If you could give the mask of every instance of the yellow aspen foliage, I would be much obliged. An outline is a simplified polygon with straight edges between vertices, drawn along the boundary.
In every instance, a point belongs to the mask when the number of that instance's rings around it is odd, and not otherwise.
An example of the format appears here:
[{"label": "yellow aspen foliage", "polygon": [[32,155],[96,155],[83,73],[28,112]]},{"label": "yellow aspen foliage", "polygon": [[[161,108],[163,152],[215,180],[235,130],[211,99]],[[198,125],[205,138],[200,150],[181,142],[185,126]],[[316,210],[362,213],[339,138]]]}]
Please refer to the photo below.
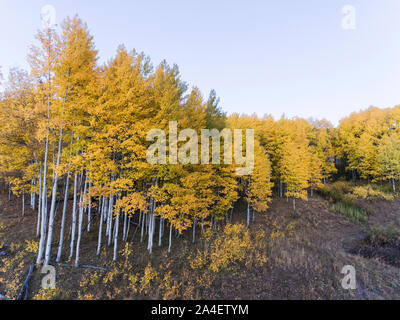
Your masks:
[{"label": "yellow aspen foliage", "polygon": [[254,169],[252,173],[248,179],[248,184],[246,190],[246,196],[247,200],[252,208],[257,212],[264,212],[268,209],[268,205],[271,200],[273,183],[271,181],[271,172],[270,161],[268,156],[258,143],[255,143],[255,154]]},{"label": "yellow aspen foliage", "polygon": [[307,200],[307,189],[309,186],[310,171],[309,170],[309,161],[304,161],[304,159],[308,159],[308,151],[305,144],[298,144],[294,142],[288,142],[284,147],[285,151],[282,158],[282,181],[286,184],[287,188],[286,192],[286,196],[293,198],[294,211],[295,209],[295,200],[300,199]]},{"label": "yellow aspen foliage", "polygon": [[397,133],[393,133],[392,135],[388,135],[384,136],[380,143],[378,147],[377,156],[377,169],[379,170],[379,174],[382,179],[392,181],[393,191],[396,192],[396,186],[395,181],[400,178],[400,135]]},{"label": "yellow aspen foliage", "polygon": [[309,183],[311,190],[311,195],[313,194],[313,190],[315,190],[322,186],[323,170],[323,165],[321,159],[318,154],[314,147],[309,149],[311,149],[309,153],[309,172],[310,174]]}]

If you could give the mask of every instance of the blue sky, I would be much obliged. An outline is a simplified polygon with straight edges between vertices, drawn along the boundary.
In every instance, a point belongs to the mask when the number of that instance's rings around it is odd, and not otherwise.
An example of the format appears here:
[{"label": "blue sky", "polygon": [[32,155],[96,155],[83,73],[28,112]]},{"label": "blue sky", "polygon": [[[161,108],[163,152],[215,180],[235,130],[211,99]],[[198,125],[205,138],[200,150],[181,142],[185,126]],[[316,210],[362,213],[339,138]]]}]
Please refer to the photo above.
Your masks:
[{"label": "blue sky", "polygon": [[[262,115],[271,114],[277,119],[284,113],[287,117],[326,118],[336,125],[340,119],[352,112],[367,108],[372,105],[379,107],[391,107],[400,103],[400,0],[328,0],[290,0],[238,1],[232,0],[160,1],[102,1],[0,0],[0,65],[6,73],[9,67],[16,66],[28,69],[26,58],[29,45],[33,43],[36,30],[41,27],[40,12],[43,5],[52,4],[56,10],[58,23],[67,16],[72,16],[77,13],[88,25],[95,39],[101,62],[105,62],[113,56],[119,44],[124,44],[129,49],[135,49],[150,56],[155,66],[164,58],[170,63],[177,63],[181,70],[182,78],[192,86],[198,86],[206,98],[211,89],[215,89],[221,98],[221,106],[229,113],[235,112]],[[342,29],[343,5],[353,5],[356,10],[356,30],[346,30]]]}]

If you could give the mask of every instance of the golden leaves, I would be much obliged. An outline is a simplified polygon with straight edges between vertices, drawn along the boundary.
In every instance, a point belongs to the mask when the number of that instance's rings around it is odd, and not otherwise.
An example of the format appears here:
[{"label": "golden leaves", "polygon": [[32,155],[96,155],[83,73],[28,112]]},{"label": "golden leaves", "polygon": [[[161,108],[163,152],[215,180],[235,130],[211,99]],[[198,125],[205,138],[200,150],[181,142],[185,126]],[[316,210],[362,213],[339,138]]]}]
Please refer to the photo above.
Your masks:
[{"label": "golden leaves", "polygon": [[148,204],[145,197],[140,193],[138,192],[133,192],[135,193],[131,193],[124,197],[117,200],[115,205],[114,208],[116,213],[120,212],[120,210],[123,214],[127,214],[131,215],[135,214],[139,210],[145,213],[149,212],[148,211]]}]

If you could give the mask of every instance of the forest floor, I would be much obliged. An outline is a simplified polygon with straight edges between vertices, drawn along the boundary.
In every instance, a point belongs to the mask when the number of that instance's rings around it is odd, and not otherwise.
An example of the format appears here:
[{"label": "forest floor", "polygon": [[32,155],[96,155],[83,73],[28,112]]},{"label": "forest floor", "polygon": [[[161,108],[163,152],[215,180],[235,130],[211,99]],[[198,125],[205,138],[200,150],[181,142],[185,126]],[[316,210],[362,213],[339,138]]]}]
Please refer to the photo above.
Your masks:
[{"label": "forest floor", "polygon": [[[298,201],[297,214],[293,214],[292,203],[276,197],[265,214],[255,214],[248,231],[237,231],[233,245],[227,240],[230,235],[223,236],[201,235],[199,227],[196,243],[192,244],[190,231],[178,237],[173,236],[172,253],[167,253],[168,241],[167,231],[162,246],[158,248],[158,233],[155,234],[153,254],[149,254],[144,243],[139,243],[140,231],[129,245],[119,244],[120,254],[117,262],[112,262],[112,247],[103,246],[100,256],[96,256],[98,221],[93,221],[92,232],[83,234],[80,265],[103,267],[108,270],[72,267],[74,260],[68,262],[68,257],[63,258],[63,265],[56,266],[56,290],[40,290],[42,275],[36,267],[29,288],[29,299],[255,299],[259,300],[272,299],[400,299],[400,243],[397,229],[400,229],[400,200],[389,201],[379,200],[359,202],[359,206],[368,210],[370,215],[367,223],[357,222],[331,210],[331,203],[317,195],[307,201]],[[7,195],[0,195],[0,254],[0,293],[11,299],[16,298],[26,277],[30,265],[35,263],[38,238],[36,236],[36,214],[26,205],[25,216],[21,218],[21,200],[13,196],[10,201]],[[344,276],[341,271],[345,265],[355,266],[357,290],[343,290],[341,283]],[[243,224],[246,218],[245,207],[241,203],[233,212],[233,224]],[[69,254],[69,239],[67,231],[63,255]],[[58,226],[54,236],[54,255],[58,242]],[[60,213],[55,220],[59,227]],[[135,228],[132,224],[130,241]],[[244,247],[244,251],[236,250]]]}]

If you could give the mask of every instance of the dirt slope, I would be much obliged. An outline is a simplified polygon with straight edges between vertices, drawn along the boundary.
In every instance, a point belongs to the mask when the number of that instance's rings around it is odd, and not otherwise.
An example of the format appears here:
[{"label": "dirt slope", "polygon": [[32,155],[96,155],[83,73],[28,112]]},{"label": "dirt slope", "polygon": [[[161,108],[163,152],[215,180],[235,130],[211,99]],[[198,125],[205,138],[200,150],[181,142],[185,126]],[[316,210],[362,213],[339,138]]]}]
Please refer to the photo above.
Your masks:
[{"label": "dirt slope", "polygon": [[[109,289],[103,281],[93,286],[93,294],[82,295],[83,291],[90,292],[89,287],[82,289],[82,282],[85,276],[93,277],[93,273],[87,269],[57,266],[57,286],[61,289],[54,298],[63,299],[93,298],[98,299],[118,298],[153,299],[165,298],[190,299],[400,299],[400,276],[398,267],[389,263],[383,259],[363,257],[353,250],[366,236],[372,225],[386,228],[390,226],[400,227],[400,204],[398,200],[391,202],[379,201],[361,203],[375,212],[370,218],[368,223],[358,223],[330,210],[330,203],[317,196],[307,202],[299,201],[297,215],[293,215],[292,204],[275,197],[267,213],[255,215],[249,230],[254,234],[262,230],[271,235],[266,252],[267,262],[260,268],[251,268],[240,266],[227,272],[223,272],[214,277],[200,289],[188,289],[191,285],[185,276],[190,270],[186,257],[202,247],[200,238],[194,246],[190,241],[189,233],[180,238],[174,239],[173,253],[169,256],[166,251],[166,240],[161,248],[155,248],[153,255],[149,257],[144,245],[139,243],[137,236],[133,245],[132,269],[143,270],[150,263],[161,271],[167,265],[177,286],[174,295],[160,295],[159,291],[151,289],[143,293]],[[34,262],[35,254],[27,249],[30,240],[35,240],[36,214],[26,206],[26,217],[20,217],[20,199],[13,198],[9,201],[7,195],[0,195],[0,251],[5,251],[6,255],[0,257],[0,293],[12,298],[16,296],[27,272],[28,266]],[[100,257],[95,256],[97,233],[93,232],[84,235],[82,251],[82,264],[112,268],[110,262],[111,250],[106,248]],[[341,286],[341,279],[345,276],[340,272],[345,265],[352,265],[356,268],[357,290],[344,290]],[[30,298],[36,295],[40,288],[41,274],[36,270],[30,287]],[[234,222],[243,222],[245,218],[244,206],[239,206],[234,212]],[[113,285],[126,287],[125,279]],[[95,271],[97,276],[105,277],[105,273]],[[64,252],[68,253],[68,238]],[[59,239],[56,229],[55,245]],[[95,221],[93,228],[97,226]]]}]

